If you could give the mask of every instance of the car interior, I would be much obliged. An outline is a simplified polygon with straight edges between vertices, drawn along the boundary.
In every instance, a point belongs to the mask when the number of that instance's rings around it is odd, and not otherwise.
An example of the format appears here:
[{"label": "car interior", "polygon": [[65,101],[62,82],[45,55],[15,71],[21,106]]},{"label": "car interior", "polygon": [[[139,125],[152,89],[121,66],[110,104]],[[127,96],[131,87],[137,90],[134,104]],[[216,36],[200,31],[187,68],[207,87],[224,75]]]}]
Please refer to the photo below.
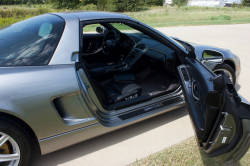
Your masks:
[{"label": "car interior", "polygon": [[116,22],[112,23],[88,24],[83,27],[82,59],[84,63],[84,70],[98,98],[105,109],[117,108],[125,107],[163,95],[170,93],[177,89],[179,86],[179,81],[177,77],[177,67],[180,63],[180,61],[173,50],[164,45],[145,34],[122,23]]}]

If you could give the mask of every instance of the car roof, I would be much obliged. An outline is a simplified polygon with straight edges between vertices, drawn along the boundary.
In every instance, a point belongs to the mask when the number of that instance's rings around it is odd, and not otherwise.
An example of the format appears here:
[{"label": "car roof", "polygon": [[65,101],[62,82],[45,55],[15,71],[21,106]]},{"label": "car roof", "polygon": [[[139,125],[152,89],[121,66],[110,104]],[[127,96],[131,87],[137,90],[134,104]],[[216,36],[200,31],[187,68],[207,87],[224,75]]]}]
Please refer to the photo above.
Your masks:
[{"label": "car roof", "polygon": [[67,21],[67,20],[78,19],[81,21],[89,20],[100,19],[129,19],[130,17],[126,15],[122,14],[107,12],[89,11],[70,11],[68,12],[52,13],[52,14],[60,16],[62,18]]}]

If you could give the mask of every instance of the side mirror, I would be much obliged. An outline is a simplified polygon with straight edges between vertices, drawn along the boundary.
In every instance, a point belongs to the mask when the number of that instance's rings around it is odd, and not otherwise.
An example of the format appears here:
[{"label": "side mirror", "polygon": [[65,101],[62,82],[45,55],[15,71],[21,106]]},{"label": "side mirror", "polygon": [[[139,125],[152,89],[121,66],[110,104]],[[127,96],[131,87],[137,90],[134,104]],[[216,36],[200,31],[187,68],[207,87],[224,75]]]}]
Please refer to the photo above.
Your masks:
[{"label": "side mirror", "polygon": [[96,32],[99,33],[105,33],[106,29],[107,28],[99,26],[97,27],[96,28]]},{"label": "side mirror", "polygon": [[204,50],[202,54],[202,57],[203,63],[206,62],[219,63],[223,63],[224,59],[224,55],[221,53],[217,51],[211,50]]}]

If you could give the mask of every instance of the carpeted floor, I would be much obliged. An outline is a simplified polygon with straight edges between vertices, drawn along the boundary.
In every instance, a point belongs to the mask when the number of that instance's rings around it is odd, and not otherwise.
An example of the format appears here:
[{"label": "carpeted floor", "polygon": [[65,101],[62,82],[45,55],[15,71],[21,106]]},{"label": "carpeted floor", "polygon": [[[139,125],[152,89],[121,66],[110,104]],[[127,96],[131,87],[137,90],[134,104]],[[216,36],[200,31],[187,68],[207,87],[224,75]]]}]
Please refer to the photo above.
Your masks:
[{"label": "carpeted floor", "polygon": [[136,78],[135,83],[142,87],[143,90],[141,95],[147,94],[150,93],[157,93],[162,92],[168,90],[170,90],[175,87],[178,83],[178,79],[170,75],[168,75],[165,73],[157,71],[156,70],[152,71],[149,68],[136,75],[135,78]]}]

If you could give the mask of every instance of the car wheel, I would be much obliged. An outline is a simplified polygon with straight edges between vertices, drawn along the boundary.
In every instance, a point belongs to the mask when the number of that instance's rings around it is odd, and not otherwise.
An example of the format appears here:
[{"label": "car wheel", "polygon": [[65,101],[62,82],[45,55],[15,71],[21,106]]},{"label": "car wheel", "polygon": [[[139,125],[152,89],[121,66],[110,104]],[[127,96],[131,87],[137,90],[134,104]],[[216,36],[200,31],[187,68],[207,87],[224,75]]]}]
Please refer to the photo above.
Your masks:
[{"label": "car wheel", "polygon": [[3,166],[27,166],[30,158],[31,150],[30,141],[24,129],[19,125],[18,127],[13,123],[6,121],[0,120],[0,165]]},{"label": "car wheel", "polygon": [[215,74],[219,74],[221,72],[219,71],[224,71],[229,77],[232,83],[235,85],[236,81],[235,73],[231,66],[230,66],[226,64],[219,64],[221,65],[217,65],[213,70],[213,71]]}]

